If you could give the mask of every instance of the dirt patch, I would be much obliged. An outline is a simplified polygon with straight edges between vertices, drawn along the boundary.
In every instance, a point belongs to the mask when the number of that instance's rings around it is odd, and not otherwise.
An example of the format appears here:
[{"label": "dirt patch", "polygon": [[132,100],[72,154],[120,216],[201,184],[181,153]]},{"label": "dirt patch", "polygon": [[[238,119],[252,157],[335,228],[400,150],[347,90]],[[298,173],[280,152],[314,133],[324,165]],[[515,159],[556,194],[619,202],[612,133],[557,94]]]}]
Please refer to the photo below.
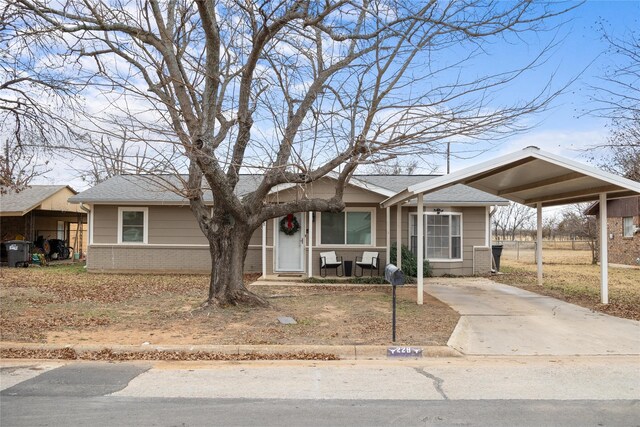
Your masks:
[{"label": "dirt patch", "polygon": [[[296,345],[386,345],[391,343],[391,288],[387,286],[358,285],[348,286],[323,285],[277,286],[262,281],[248,285],[251,290],[265,297],[271,304],[266,308],[200,308],[207,293],[208,277],[196,275],[127,275],[86,273],[80,266],[19,269],[3,269],[0,278],[0,333],[3,341],[67,344],[79,343],[139,345],[145,343],[160,345],[176,344],[259,345],[289,344]],[[421,307],[415,303],[416,287],[398,289],[397,345],[445,345],[459,318],[457,312],[427,294]],[[277,319],[282,316],[292,316],[298,324],[284,326]],[[247,277],[247,282],[255,279],[256,275]]]},{"label": "dirt patch", "polygon": [[600,303],[600,266],[590,264],[590,251],[551,250],[543,252],[544,263],[543,267],[544,277],[543,286],[537,285],[537,272],[534,258],[522,252],[517,260],[513,253],[508,253],[501,261],[501,270],[503,274],[492,277],[494,281],[514,286],[540,294],[549,296],[575,304],[590,309],[619,317],[636,320],[640,320],[640,269],[609,267],[609,304],[605,305]]}]

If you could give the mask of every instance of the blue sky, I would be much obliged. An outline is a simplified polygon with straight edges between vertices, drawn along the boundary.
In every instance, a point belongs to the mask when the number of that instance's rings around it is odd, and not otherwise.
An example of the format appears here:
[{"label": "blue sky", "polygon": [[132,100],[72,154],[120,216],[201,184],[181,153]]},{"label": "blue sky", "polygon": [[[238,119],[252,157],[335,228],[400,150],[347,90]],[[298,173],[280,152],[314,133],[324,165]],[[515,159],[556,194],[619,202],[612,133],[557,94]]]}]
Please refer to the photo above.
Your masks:
[{"label": "blue sky", "polygon": [[[540,34],[528,34],[524,40],[527,44],[515,46],[505,43],[496,46],[490,60],[484,65],[489,67],[493,64],[507,64],[527,59],[554,37],[558,41],[558,45],[544,66],[511,87],[509,92],[515,100],[544,84],[553,72],[556,86],[579,76],[566,92],[554,101],[550,110],[529,119],[529,124],[536,124],[531,130],[511,137],[500,143],[481,145],[488,151],[481,153],[460,154],[465,157],[476,156],[469,159],[451,159],[452,172],[501,154],[505,154],[531,145],[584,162],[589,161],[584,150],[607,139],[606,121],[585,114],[593,104],[589,104],[590,85],[597,85],[607,66],[612,60],[611,56],[605,54],[607,44],[598,30],[600,21],[604,24],[610,35],[621,38],[640,23],[640,1],[598,1],[588,0],[564,17],[567,21],[560,29]],[[438,172],[446,172],[446,163],[444,158],[440,161]],[[454,143],[452,150],[455,154],[457,148]],[[461,145],[458,149],[463,150],[469,148]]]},{"label": "blue sky", "polygon": [[[515,69],[530,61],[541,49],[553,40],[557,43],[543,65],[519,79],[507,89],[495,95],[500,103],[509,104],[528,98],[547,83],[550,75],[554,75],[552,83],[555,89],[578,77],[576,81],[559,97],[555,99],[550,110],[524,120],[532,129],[501,141],[471,146],[453,143],[452,149],[454,156],[451,163],[452,171],[473,165],[499,155],[509,153],[531,145],[584,162],[589,161],[585,151],[591,146],[605,141],[607,136],[606,121],[586,114],[590,107],[588,101],[590,93],[589,85],[596,85],[612,58],[604,53],[608,46],[598,28],[601,21],[612,37],[622,37],[640,23],[640,0],[628,1],[588,1],[550,24],[567,21],[558,28],[543,32],[522,34],[520,39],[499,40],[487,47],[490,54],[479,58],[463,71],[490,74],[506,68]],[[87,184],[72,176],[70,171],[63,166],[39,179],[38,183],[67,183],[79,190],[86,190]],[[444,156],[435,160],[438,164],[437,172],[444,173],[446,169],[446,162]],[[426,166],[417,173],[431,173],[432,169]]]}]

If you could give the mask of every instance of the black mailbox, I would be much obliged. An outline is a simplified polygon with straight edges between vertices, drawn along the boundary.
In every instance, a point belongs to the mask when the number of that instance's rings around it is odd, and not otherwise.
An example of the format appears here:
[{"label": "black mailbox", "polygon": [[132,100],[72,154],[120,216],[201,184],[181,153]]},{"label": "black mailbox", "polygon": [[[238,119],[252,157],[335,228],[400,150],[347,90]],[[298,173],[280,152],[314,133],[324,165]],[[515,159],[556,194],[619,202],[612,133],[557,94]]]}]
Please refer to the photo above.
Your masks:
[{"label": "black mailbox", "polygon": [[396,266],[392,264],[388,264],[385,268],[385,280],[393,286],[401,286],[405,284],[405,280],[404,273]]},{"label": "black mailbox", "polygon": [[385,267],[385,280],[391,284],[393,289],[392,296],[392,341],[395,342],[396,340],[396,287],[401,286],[405,284],[405,280],[404,273],[396,266],[392,264],[387,264]]}]

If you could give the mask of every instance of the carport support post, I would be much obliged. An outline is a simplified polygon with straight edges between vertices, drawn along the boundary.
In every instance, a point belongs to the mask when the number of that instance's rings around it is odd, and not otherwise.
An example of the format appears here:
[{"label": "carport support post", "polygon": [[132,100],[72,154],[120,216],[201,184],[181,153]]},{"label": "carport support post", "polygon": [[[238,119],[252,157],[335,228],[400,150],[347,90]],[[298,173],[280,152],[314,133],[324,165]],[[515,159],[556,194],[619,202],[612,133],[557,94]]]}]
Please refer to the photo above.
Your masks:
[{"label": "carport support post", "polygon": [[396,207],[397,211],[396,220],[396,247],[397,251],[396,265],[398,269],[402,269],[401,256],[401,248],[402,244],[401,233],[402,214],[401,213],[402,209],[400,204],[397,204]]},{"label": "carport support post", "polygon": [[536,250],[537,272],[537,282],[540,287],[543,283],[543,275],[542,252],[542,203],[538,201],[537,206],[537,231]]},{"label": "carport support post", "polygon": [[307,265],[308,271],[308,276],[310,279],[313,275],[313,256],[312,252],[313,248],[313,212],[310,211],[308,217],[308,261]]},{"label": "carport support post", "polygon": [[424,283],[423,274],[424,252],[424,227],[423,202],[424,194],[419,192],[417,199],[417,305],[423,305],[423,291]]},{"label": "carport support post", "polygon": [[267,272],[266,263],[266,249],[267,231],[266,227],[267,225],[266,221],[262,223],[262,278],[265,279],[266,277],[266,270]]},{"label": "carport support post", "polygon": [[608,304],[608,242],[607,238],[608,233],[607,224],[607,198],[606,193],[601,193],[599,197],[600,236],[600,255],[601,277],[601,300],[602,304]]},{"label": "carport support post", "polygon": [[391,247],[390,241],[390,237],[391,233],[390,228],[390,222],[391,224],[390,218],[391,214],[390,207],[387,207],[386,210],[386,264],[390,264],[391,262],[390,245]]}]

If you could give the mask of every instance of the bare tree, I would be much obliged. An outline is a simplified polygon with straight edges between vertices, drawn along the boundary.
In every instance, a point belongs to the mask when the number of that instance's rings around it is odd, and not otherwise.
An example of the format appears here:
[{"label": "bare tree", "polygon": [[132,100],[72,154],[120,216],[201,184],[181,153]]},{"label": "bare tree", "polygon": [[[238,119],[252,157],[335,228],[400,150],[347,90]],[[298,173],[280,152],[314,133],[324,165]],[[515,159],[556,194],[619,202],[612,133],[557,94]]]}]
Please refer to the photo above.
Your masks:
[{"label": "bare tree", "polygon": [[606,141],[601,147],[606,149],[609,155],[605,160],[600,162],[600,166],[610,171],[640,182],[640,84],[640,33],[637,29],[640,23],[636,21],[635,30],[627,30],[627,36],[620,39],[612,37],[602,25],[601,30],[604,38],[609,44],[607,55],[609,62],[608,70],[602,78],[599,84],[591,88],[594,94],[592,100],[597,106],[591,113],[610,120],[609,128],[610,134]]},{"label": "bare tree", "polygon": [[[77,136],[77,143],[64,151],[73,158],[72,167],[84,181],[94,185],[114,176],[125,174],[144,174],[159,175],[176,173],[176,166],[180,164],[179,153],[172,151],[157,152],[152,145],[141,143],[128,137],[127,129],[123,129],[121,134],[110,135],[85,133]],[[169,147],[175,149],[174,144]]]},{"label": "bare tree", "polygon": [[554,215],[549,217],[543,218],[542,226],[542,230],[543,238],[550,240],[555,240],[557,233],[557,226],[559,222],[557,215]]},{"label": "bare tree", "polygon": [[2,152],[0,152],[0,192],[13,191],[19,191],[30,184],[32,180],[49,172],[49,160],[42,159],[44,153],[40,153],[37,148],[33,147],[31,144],[27,145],[17,146],[17,142],[15,138],[7,138],[2,146]]},{"label": "bare tree", "polygon": [[557,225],[558,232],[569,235],[571,239],[580,239],[588,242],[592,255],[592,264],[597,264],[596,247],[596,241],[597,235],[596,220],[595,216],[590,216],[585,213],[590,204],[581,203],[567,206],[562,212],[560,221]]},{"label": "bare tree", "polygon": [[[394,159],[383,163],[376,163],[370,168],[373,173],[383,175],[411,175],[415,173],[418,167],[418,160],[411,160],[403,162],[398,159]],[[436,168],[431,168],[432,173]]]},{"label": "bare tree", "polygon": [[640,112],[635,112],[631,119],[619,118],[612,119],[609,126],[610,130],[610,134],[607,141],[608,155],[606,159],[599,164],[602,168],[611,172],[636,181],[640,181]]},{"label": "bare tree", "polygon": [[496,211],[492,216],[492,220],[494,227],[494,232],[496,239],[507,240],[507,238],[513,241],[518,233],[531,227],[533,219],[535,216],[535,211],[527,206],[514,202],[510,202],[509,206],[504,206],[498,207]]},{"label": "bare tree", "polygon": [[68,57],[59,48],[65,45],[65,40],[60,33],[49,31],[39,31],[35,28],[29,28],[21,10],[0,1],[0,140],[4,141],[1,162],[1,185],[18,190],[36,177],[42,175],[50,170],[49,165],[53,146],[65,145],[70,129],[68,123],[72,118],[72,111],[78,107],[76,96],[80,88],[68,77]]},{"label": "bare tree", "polygon": [[[539,31],[568,9],[558,3],[485,1],[421,2],[395,0],[329,1],[284,0],[252,2],[237,0],[66,1],[15,0],[8,7],[21,17],[21,32],[51,31],[65,34],[65,54],[74,56],[85,69],[93,68],[94,74],[84,80],[90,90],[109,100],[109,111],[127,119],[128,133],[154,146],[175,144],[186,159],[187,178],[179,190],[187,199],[200,227],[209,242],[212,265],[208,302],[212,304],[264,304],[265,300],[249,292],[242,283],[243,266],[251,235],[264,221],[299,211],[342,211],[344,187],[358,166],[377,163],[399,156],[444,151],[438,146],[453,137],[471,140],[499,138],[521,129],[518,118],[545,108],[559,92],[548,85],[541,88],[537,96],[505,106],[495,101],[500,91],[547,59],[545,47],[528,63],[489,74],[467,73],[469,63],[488,50],[492,41],[502,37],[518,43],[522,32]],[[327,199],[301,197],[288,203],[268,204],[268,193],[276,186],[287,182],[302,187],[336,171],[335,195]],[[240,198],[234,193],[242,168],[262,172],[263,178],[255,191]],[[202,184],[211,189],[215,202],[213,211],[204,204]],[[92,130],[113,132],[99,116],[93,115]]]}]

